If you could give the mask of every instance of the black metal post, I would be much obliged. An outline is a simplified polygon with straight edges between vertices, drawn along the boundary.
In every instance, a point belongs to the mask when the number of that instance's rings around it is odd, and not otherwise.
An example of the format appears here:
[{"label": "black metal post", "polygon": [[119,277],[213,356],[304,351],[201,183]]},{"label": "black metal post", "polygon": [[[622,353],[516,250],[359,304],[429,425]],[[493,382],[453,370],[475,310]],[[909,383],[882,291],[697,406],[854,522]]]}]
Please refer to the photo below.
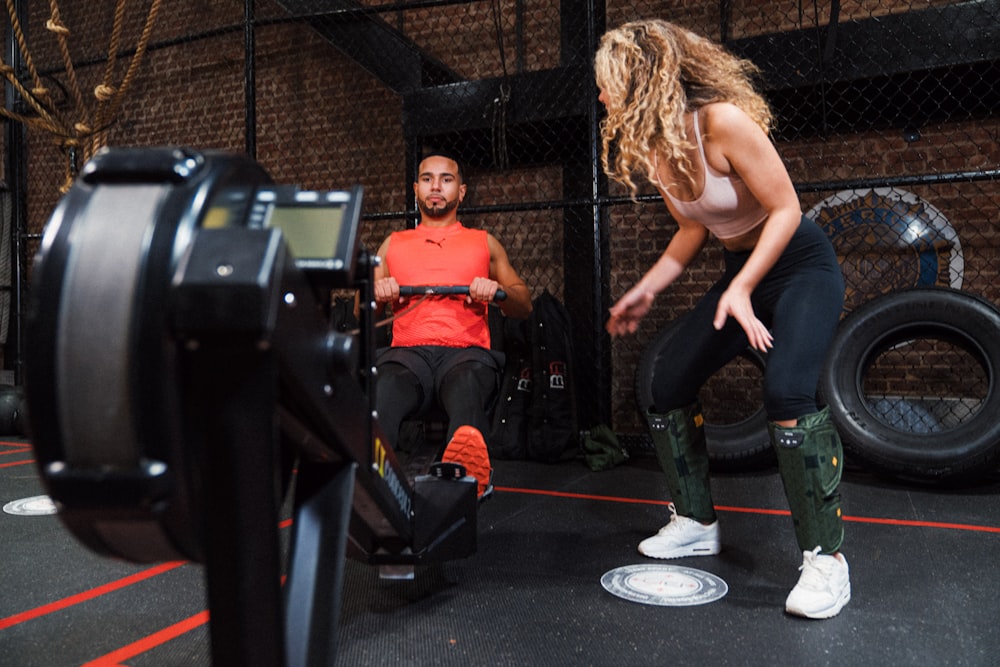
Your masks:
[{"label": "black metal post", "polygon": [[[592,216],[595,256],[593,319],[595,348],[592,353],[596,364],[595,390],[601,423],[612,424],[611,398],[612,372],[611,361],[611,349],[604,328],[604,322],[607,311],[611,304],[610,283],[610,244],[609,211],[602,203],[602,198],[607,192],[607,179],[603,172],[600,157],[600,103],[595,89],[593,97],[589,106],[588,131],[590,150]],[[592,62],[599,38],[604,33],[606,22],[606,9],[604,0],[590,0],[587,5],[588,62]]]},{"label": "black metal post", "polygon": [[352,501],[357,462],[337,466],[302,461],[297,478],[296,507],[289,569],[285,623],[287,667],[316,667],[335,664],[338,649],[339,623]]},{"label": "black metal post", "polygon": [[[575,319],[573,345],[576,356],[575,386],[582,389],[576,392],[579,427],[584,430],[601,423],[610,423],[610,351],[603,325],[608,301],[608,240],[606,226],[606,213],[600,201],[603,179],[597,148],[597,96],[591,70],[588,66],[583,72],[580,89],[592,97],[585,106],[587,112],[579,116],[573,140],[563,144],[564,253],[565,281],[564,299],[567,309]],[[565,66],[592,62],[597,33],[604,26],[604,6],[594,4],[595,0],[580,0],[562,4],[562,59]]]},{"label": "black metal post", "polygon": [[[22,123],[7,120],[5,124],[4,144],[6,151],[6,162],[7,184],[11,199],[10,250],[11,254],[11,285],[10,314],[7,343],[4,350],[4,366],[14,370],[14,384],[21,385],[23,381],[22,319],[23,265],[22,256],[25,252],[23,241],[27,228],[27,144],[26,129]],[[19,76],[23,68],[22,55],[11,30],[7,30],[5,48],[7,63],[13,69],[15,76]],[[8,110],[18,111],[21,104],[20,96],[9,82],[5,84],[5,105]],[[26,23],[27,11],[27,0],[15,0],[14,9],[23,27]]]},{"label": "black metal post", "polygon": [[196,349],[185,352],[187,404],[191,423],[202,427],[188,436],[203,452],[201,485],[205,503],[204,522],[206,579],[208,591],[212,661],[215,667],[274,667],[284,664],[280,552],[278,534],[276,442],[277,365],[274,351],[258,349],[252,342],[225,340],[200,342]]},{"label": "black metal post", "polygon": [[256,159],[256,81],[255,36],[255,0],[245,0],[244,15],[245,79],[244,83],[245,99],[245,138],[247,155],[252,159]]}]

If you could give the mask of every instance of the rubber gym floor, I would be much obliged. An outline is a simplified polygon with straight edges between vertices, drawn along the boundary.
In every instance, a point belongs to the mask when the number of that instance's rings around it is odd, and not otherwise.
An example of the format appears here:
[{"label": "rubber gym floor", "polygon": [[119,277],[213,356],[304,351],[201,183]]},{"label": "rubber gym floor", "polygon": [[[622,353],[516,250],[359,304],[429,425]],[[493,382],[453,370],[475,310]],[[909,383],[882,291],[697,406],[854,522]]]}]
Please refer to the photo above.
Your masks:
[{"label": "rubber gym floor", "polygon": [[[496,494],[480,507],[478,551],[471,558],[418,568],[413,582],[381,580],[370,565],[348,561],[336,665],[548,665],[882,665],[1000,665],[1000,565],[1000,475],[994,473],[977,485],[949,490],[903,485],[848,466],[842,486],[853,597],[838,617],[820,622],[786,616],[782,605],[801,564],[776,470],[714,475],[713,486],[722,528],[722,554],[668,562],[719,576],[729,587],[722,599],[691,606],[649,605],[610,594],[601,584],[602,575],[616,568],[652,562],[637,554],[636,544],[666,521],[665,495],[653,457],[638,454],[614,470],[593,473],[579,460],[554,465],[496,461]],[[121,666],[125,667],[211,665],[203,574],[199,565],[181,562],[137,565],[100,557],[81,546],[53,515],[26,516],[0,513],[3,557],[0,580],[0,664],[6,667]],[[18,440],[0,441],[0,500],[3,504],[44,494],[28,443]]]}]

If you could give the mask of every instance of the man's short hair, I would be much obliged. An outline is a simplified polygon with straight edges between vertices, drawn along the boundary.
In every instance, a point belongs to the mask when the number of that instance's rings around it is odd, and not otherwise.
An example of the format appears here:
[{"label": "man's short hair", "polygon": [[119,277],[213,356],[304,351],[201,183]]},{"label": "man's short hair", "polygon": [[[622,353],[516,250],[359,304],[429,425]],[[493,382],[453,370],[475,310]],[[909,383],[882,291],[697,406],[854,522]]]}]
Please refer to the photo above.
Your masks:
[{"label": "man's short hair", "polygon": [[460,182],[464,182],[464,170],[461,160],[452,152],[445,150],[438,150],[429,150],[423,154],[420,160],[420,163],[431,157],[442,157],[455,162],[457,169],[457,177]]}]

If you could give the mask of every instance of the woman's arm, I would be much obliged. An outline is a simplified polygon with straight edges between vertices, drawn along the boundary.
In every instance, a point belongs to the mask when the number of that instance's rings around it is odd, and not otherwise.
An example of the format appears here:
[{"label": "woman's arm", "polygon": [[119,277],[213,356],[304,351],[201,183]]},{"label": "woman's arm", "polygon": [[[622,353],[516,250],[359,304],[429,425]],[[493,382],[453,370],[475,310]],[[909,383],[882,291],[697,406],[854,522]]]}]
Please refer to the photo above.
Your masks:
[{"label": "woman's arm", "polygon": [[641,319],[649,312],[656,295],[675,281],[702,249],[708,237],[707,229],[701,225],[675,215],[678,225],[678,229],[657,262],[646,272],[639,282],[623,295],[610,310],[610,317],[606,324],[607,331],[613,336],[636,332]]},{"label": "woman's arm", "polygon": [[750,302],[752,292],[777,261],[800,224],[801,212],[798,198],[784,165],[769,137],[744,113],[732,104],[715,104],[705,107],[706,157],[712,167],[723,173],[736,173],[768,213],[748,259],[720,300],[714,323],[720,329],[728,317],[734,317],[746,331],[751,345],[762,352],[772,345],[771,335],[754,314]]}]

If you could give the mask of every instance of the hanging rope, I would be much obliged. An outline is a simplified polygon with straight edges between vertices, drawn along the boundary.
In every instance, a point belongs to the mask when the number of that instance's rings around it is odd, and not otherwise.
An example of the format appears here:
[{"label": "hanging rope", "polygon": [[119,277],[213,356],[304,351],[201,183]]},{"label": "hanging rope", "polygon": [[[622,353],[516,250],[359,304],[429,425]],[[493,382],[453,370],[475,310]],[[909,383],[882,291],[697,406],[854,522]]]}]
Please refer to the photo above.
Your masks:
[{"label": "hanging rope", "polygon": [[[90,145],[85,152],[85,159],[88,159],[107,143],[107,129],[115,118],[138,72],[139,66],[146,51],[153,32],[153,28],[162,0],[153,0],[141,35],[134,54],[121,83],[116,90],[111,87],[111,69],[107,69],[105,81],[95,89],[95,96],[98,100],[98,110],[96,126],[99,130],[92,136]],[[123,14],[126,0],[119,0],[119,5]],[[116,23],[120,23],[119,13],[116,8]]]},{"label": "hanging rope", "polygon": [[511,91],[509,76],[507,69],[504,39],[500,11],[499,0],[492,0],[491,8],[500,60],[503,74],[497,97],[493,100],[491,119],[491,137],[493,164],[501,170],[507,170],[510,164],[507,140],[508,136],[507,117]]},{"label": "hanging rope", "polygon": [[68,40],[70,32],[61,21],[57,0],[50,0],[50,17],[46,24],[46,29],[55,35],[57,40],[66,70],[70,85],[70,89],[77,107],[84,115],[82,122],[86,123],[86,109],[73,62],[70,54]]},{"label": "hanging rope", "polygon": [[107,141],[108,129],[113,122],[135,77],[147,48],[162,0],[152,0],[139,41],[120,85],[113,86],[113,78],[121,43],[124,21],[128,0],[117,0],[107,59],[101,83],[94,90],[95,103],[92,108],[86,103],[69,50],[70,30],[62,21],[57,0],[49,0],[50,15],[44,27],[56,38],[69,84],[69,92],[73,105],[69,114],[64,115],[59,112],[49,90],[43,85],[24,36],[13,0],[5,0],[13,31],[32,89],[26,88],[12,67],[0,60],[0,75],[11,85],[34,115],[22,114],[0,107],[0,115],[53,135],[57,144],[66,152],[66,177],[59,191],[67,191],[76,175],[77,160],[88,161]]},{"label": "hanging rope", "polygon": [[[0,62],[0,67],[3,75],[12,85],[21,97],[26,101],[45,123],[49,123],[55,126],[55,120],[46,112],[46,107],[52,107],[51,99],[46,88],[42,86],[40,78],[31,59],[27,58],[25,64],[33,85],[32,91],[28,92],[16,78],[12,67]],[[6,4],[11,21],[12,30],[15,36],[21,54],[27,53],[27,44],[12,0],[7,0]],[[24,116],[17,116],[15,120],[23,120]],[[4,109],[4,115],[9,115]]]}]

